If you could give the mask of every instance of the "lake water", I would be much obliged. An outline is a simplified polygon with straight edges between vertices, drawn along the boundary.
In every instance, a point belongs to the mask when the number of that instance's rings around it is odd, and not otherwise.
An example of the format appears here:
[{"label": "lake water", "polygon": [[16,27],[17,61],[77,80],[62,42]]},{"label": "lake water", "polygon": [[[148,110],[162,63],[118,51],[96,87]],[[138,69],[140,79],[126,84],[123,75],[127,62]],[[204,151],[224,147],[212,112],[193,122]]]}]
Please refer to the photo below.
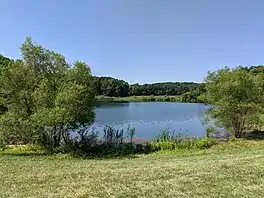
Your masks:
[{"label": "lake water", "polygon": [[94,130],[102,131],[102,128],[107,125],[117,129],[126,129],[129,124],[136,129],[135,137],[139,138],[148,139],[152,138],[165,129],[193,137],[194,136],[204,136],[205,132],[205,128],[201,123],[201,119],[205,111],[208,107],[204,104],[188,103],[159,102],[131,102],[129,103],[113,103],[109,104],[101,105],[95,109],[96,117],[96,121],[94,125]]}]

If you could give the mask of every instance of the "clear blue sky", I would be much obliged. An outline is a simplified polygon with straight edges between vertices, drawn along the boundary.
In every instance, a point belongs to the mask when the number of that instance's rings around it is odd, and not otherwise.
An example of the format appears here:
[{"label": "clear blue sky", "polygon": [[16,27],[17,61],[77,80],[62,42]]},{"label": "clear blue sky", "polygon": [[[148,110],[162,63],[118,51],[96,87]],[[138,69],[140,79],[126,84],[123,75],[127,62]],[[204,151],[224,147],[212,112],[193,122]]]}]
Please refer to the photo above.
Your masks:
[{"label": "clear blue sky", "polygon": [[68,61],[81,60],[86,62],[91,66],[93,75],[118,77],[132,83],[136,82],[145,83],[163,81],[202,81],[208,70],[214,70],[227,65],[233,67],[237,65],[249,65],[264,64],[264,0],[258,0],[74,0],[1,0],[0,9],[0,52],[9,57],[20,58],[19,48],[26,36],[31,36],[33,40],[47,48],[52,49],[63,54]]}]

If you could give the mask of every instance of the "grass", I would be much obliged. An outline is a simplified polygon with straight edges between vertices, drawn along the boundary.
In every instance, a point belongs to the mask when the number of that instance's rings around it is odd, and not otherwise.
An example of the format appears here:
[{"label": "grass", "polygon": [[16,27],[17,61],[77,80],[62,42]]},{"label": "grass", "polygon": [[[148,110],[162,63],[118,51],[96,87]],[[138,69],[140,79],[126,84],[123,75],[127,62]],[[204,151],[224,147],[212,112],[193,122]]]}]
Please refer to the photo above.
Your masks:
[{"label": "grass", "polygon": [[182,96],[178,95],[176,96],[138,96],[120,97],[115,97],[101,96],[97,96],[97,100],[100,101],[104,101],[121,102],[153,102],[157,101],[162,102],[181,102],[182,100]]},{"label": "grass", "polygon": [[[264,140],[248,140],[244,139],[215,145],[209,149],[203,150],[187,150],[163,151],[147,155],[136,155],[131,158],[111,159],[97,159],[89,160],[72,158],[67,155],[55,155],[51,156],[31,151],[31,154],[27,156],[18,156],[8,150],[0,153],[0,197],[77,197],[81,198],[88,197],[248,197],[263,197],[264,185]],[[25,154],[30,151],[24,151]]]}]

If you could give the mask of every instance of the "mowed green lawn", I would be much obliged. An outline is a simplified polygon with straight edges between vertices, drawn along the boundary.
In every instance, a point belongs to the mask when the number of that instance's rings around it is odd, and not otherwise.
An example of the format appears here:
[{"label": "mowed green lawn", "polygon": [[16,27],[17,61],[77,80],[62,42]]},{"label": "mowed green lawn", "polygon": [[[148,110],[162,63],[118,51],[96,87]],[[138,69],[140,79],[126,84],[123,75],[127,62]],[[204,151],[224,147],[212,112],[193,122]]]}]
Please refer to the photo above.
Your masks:
[{"label": "mowed green lawn", "polygon": [[83,197],[196,197],[264,197],[264,141],[257,141],[242,140],[236,142],[219,144],[208,150],[162,153],[147,155],[139,155],[129,158],[116,159],[90,160],[68,158],[64,155],[50,156],[24,156],[0,155],[0,197]]}]

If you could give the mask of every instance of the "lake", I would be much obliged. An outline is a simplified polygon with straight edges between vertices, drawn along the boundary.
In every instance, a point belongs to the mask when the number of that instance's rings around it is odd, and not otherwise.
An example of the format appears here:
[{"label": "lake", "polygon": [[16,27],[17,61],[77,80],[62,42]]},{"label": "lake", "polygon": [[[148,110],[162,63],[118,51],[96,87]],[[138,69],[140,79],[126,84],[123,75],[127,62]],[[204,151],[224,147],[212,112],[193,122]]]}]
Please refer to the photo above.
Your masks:
[{"label": "lake", "polygon": [[201,119],[205,111],[209,107],[203,104],[191,103],[158,102],[131,102],[127,103],[114,103],[106,104],[98,106],[95,110],[96,117],[96,121],[93,127],[97,131],[101,131],[104,126],[108,125],[116,129],[126,129],[129,124],[136,129],[135,138],[150,139],[165,129],[186,135],[190,137],[199,136],[204,136],[205,132],[205,127],[201,123]]}]

